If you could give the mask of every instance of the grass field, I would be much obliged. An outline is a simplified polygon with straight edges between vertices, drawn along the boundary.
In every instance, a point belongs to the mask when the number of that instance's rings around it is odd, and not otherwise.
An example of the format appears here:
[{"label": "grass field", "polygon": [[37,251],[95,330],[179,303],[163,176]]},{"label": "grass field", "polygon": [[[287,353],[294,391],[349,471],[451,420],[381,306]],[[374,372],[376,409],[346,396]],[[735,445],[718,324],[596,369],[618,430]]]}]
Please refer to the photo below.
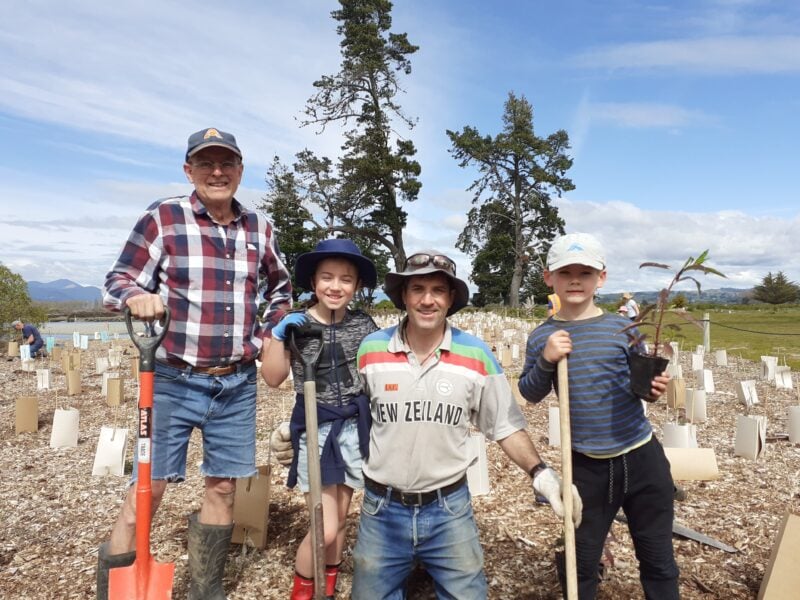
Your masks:
[{"label": "grass field", "polygon": [[[762,355],[778,356],[780,365],[785,363],[795,370],[800,370],[800,307],[795,306],[775,309],[761,307],[757,308],[733,307],[689,311],[697,319],[702,319],[705,312],[709,313],[711,328],[710,334],[711,350],[726,349],[729,355],[739,356],[759,363]],[[703,331],[674,314],[668,314],[664,319],[672,323],[680,323],[682,328],[678,331],[666,331],[667,339],[680,343],[683,350],[692,350],[698,345],[703,343]]]}]

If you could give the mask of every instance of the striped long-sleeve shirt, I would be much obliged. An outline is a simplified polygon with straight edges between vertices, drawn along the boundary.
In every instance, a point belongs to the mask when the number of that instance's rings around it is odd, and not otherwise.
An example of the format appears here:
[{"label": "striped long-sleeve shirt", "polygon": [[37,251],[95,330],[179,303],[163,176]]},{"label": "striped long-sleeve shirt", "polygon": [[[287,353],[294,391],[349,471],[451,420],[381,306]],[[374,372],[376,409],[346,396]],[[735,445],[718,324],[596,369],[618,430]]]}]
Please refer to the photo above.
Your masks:
[{"label": "striped long-sleeve shirt", "polygon": [[244,209],[234,198],[232,208],[236,218],[226,226],[215,223],[196,194],[158,200],[147,208],[134,227],[119,257],[107,275],[104,288],[104,305],[111,310],[122,310],[128,298],[141,293],[158,293],[172,312],[169,331],[157,353],[158,358],[177,358],[195,366],[211,366],[252,359],[259,356],[263,332],[257,318],[258,306],[265,301],[264,322],[274,325],[291,303],[290,274],[282,261],[272,226],[264,216]]},{"label": "striped long-sleeve shirt", "polygon": [[564,321],[549,319],[532,331],[528,339],[525,364],[519,382],[520,393],[530,402],[540,402],[557,384],[556,365],[545,360],[542,352],[549,336],[559,329],[569,333],[573,349],[569,357],[569,392],[571,431],[573,448],[579,452],[595,456],[613,456],[644,442],[652,435],[652,428],[644,413],[641,401],[630,391],[630,372],[628,364],[629,347],[626,334],[619,332],[631,322],[621,316],[605,313],[597,317],[576,321]]}]

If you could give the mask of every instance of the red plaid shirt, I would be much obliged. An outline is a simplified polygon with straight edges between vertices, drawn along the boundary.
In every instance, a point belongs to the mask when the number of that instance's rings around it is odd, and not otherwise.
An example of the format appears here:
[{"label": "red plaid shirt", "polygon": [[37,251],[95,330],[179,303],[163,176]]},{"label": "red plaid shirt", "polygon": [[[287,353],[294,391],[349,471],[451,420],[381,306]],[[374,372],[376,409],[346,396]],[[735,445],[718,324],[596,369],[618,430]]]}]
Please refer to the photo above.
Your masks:
[{"label": "red plaid shirt", "polygon": [[266,302],[263,318],[264,326],[271,329],[291,305],[291,287],[290,274],[282,261],[272,226],[264,216],[244,209],[234,198],[232,208],[236,217],[227,227],[216,224],[194,192],[191,197],[182,196],[160,200],[151,205],[137,222],[119,257],[106,277],[103,301],[107,309],[121,311],[129,297],[147,292],[160,294],[171,311],[169,331],[157,353],[158,358],[178,358],[194,366],[212,366],[256,358],[260,352],[264,330],[257,318],[259,303]]}]

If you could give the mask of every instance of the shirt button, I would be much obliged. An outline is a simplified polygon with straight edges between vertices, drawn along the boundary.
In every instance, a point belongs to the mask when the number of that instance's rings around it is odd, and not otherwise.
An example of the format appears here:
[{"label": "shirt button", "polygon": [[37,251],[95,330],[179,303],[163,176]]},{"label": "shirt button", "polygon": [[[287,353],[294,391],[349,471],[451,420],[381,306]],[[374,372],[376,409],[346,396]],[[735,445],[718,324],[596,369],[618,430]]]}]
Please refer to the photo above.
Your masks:
[{"label": "shirt button", "polygon": [[225,331],[227,332],[224,332],[224,337],[228,337],[229,336],[229,332]]},{"label": "shirt button", "polygon": [[231,284],[230,280],[228,280],[224,283],[226,283],[226,285],[231,285]]},{"label": "shirt button", "polygon": [[229,305],[227,308],[226,306],[226,311],[230,311],[231,309],[231,308]]}]

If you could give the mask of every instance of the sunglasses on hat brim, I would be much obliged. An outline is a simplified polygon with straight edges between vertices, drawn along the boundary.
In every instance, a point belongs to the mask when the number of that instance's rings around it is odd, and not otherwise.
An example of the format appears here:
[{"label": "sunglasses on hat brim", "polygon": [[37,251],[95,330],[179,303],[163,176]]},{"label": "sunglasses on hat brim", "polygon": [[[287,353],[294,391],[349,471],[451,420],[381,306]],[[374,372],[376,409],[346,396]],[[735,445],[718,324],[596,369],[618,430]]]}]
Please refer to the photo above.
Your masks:
[{"label": "sunglasses on hat brim", "polygon": [[405,265],[404,271],[422,268],[432,264],[436,269],[440,269],[455,277],[456,275],[456,263],[444,255],[420,253],[422,254],[415,254],[407,258]]}]

